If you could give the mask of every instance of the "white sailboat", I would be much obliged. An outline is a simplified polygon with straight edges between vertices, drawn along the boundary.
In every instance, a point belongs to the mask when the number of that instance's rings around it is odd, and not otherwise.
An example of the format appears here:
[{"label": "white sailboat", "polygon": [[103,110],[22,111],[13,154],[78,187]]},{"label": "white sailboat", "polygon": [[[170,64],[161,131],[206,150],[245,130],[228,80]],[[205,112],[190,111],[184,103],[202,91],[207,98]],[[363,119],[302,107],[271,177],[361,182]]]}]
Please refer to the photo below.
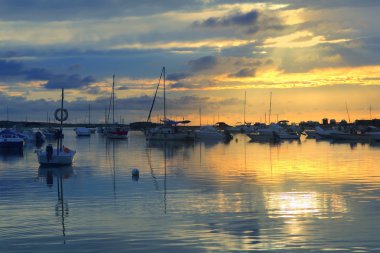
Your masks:
[{"label": "white sailboat", "polygon": [[67,120],[68,116],[68,111],[63,108],[64,93],[64,89],[62,89],[61,102],[61,107],[55,111],[55,119],[61,123],[60,128],[57,135],[57,146],[55,149],[52,144],[48,144],[44,150],[40,149],[36,151],[37,156],[39,162],[41,166],[62,166],[71,165],[74,157],[76,153],[76,151],[63,146],[63,135],[62,131],[63,121]]},{"label": "white sailboat", "polygon": [[166,117],[166,102],[165,71],[165,67],[163,67],[157,87],[150,111],[148,116],[147,123],[150,122],[151,117],[151,113],[153,109],[155,100],[156,98],[158,89],[162,78],[163,79],[164,97],[164,118],[160,121],[164,123],[159,126],[154,128],[148,129],[145,132],[147,140],[152,140],[175,141],[193,141],[195,138],[194,131],[190,130],[181,129],[177,124],[186,124],[191,122],[188,120],[177,121],[171,120]]}]

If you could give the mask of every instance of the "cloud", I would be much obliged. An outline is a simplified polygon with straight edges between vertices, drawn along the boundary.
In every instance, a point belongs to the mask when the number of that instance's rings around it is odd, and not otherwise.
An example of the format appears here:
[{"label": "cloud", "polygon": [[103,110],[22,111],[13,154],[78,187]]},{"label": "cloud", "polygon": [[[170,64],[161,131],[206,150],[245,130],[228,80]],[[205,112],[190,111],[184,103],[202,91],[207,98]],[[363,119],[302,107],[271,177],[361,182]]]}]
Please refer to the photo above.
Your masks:
[{"label": "cloud", "polygon": [[244,13],[239,11],[231,14],[231,13],[224,16],[216,17],[211,17],[203,21],[197,21],[193,22],[193,27],[216,28],[234,28],[243,29],[245,34],[254,34],[260,31],[275,30],[283,30],[284,28],[283,24],[279,17],[277,17],[275,12],[268,12],[268,14],[257,10],[253,10]]},{"label": "cloud", "polygon": [[238,13],[227,15],[229,16],[219,17],[211,17],[202,22],[195,22],[194,25],[198,26],[209,27],[213,27],[234,26],[245,26],[252,25],[256,24],[259,16],[259,12],[255,10],[252,10],[252,11],[245,13],[238,12]]},{"label": "cloud", "polygon": [[172,73],[167,75],[166,79],[172,81],[176,81],[184,79],[190,76],[190,74],[189,73],[185,73],[181,72],[182,73]]},{"label": "cloud", "polygon": [[23,73],[24,66],[23,63],[15,61],[10,61],[0,60],[0,77],[3,76],[15,76],[22,75]]},{"label": "cloud", "polygon": [[175,83],[170,85],[171,88],[182,88],[186,87],[186,84],[182,82],[177,82]]},{"label": "cloud", "polygon": [[188,63],[191,68],[192,71],[194,72],[198,72],[203,71],[214,68],[217,64],[217,58],[214,56],[205,56],[194,60],[190,60]]},{"label": "cloud", "polygon": [[95,82],[94,78],[90,76],[82,77],[78,74],[68,75],[62,74],[60,75],[55,75],[49,80],[48,81],[44,87],[47,89],[52,89],[63,88],[70,89],[81,88],[81,87],[89,85],[90,83]]},{"label": "cloud", "polygon": [[254,77],[256,74],[256,69],[252,68],[244,68],[237,72],[229,75],[231,77]]},{"label": "cloud", "polygon": [[30,81],[46,80],[48,82],[43,86],[47,89],[66,88],[80,88],[88,85],[96,81],[94,77],[88,76],[83,77],[78,74],[70,74],[72,75],[64,74],[56,74],[46,69],[42,68],[32,68],[28,69],[22,62],[16,61],[10,61],[0,60],[0,77],[16,77]]}]

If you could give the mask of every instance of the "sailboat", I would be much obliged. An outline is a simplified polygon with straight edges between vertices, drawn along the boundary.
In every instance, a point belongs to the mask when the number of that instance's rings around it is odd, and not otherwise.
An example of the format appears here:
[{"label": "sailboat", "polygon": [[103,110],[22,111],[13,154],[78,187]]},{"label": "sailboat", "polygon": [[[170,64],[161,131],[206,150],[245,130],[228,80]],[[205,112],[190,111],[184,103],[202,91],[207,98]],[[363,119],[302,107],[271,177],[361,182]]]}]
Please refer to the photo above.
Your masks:
[{"label": "sailboat", "polygon": [[61,108],[56,109],[55,114],[55,119],[60,122],[60,128],[57,133],[57,146],[58,147],[54,148],[51,143],[46,146],[45,150],[40,149],[36,151],[37,156],[39,162],[41,166],[60,166],[71,165],[74,157],[76,153],[76,151],[63,146],[63,135],[62,131],[63,121],[67,120],[68,116],[68,111],[63,108],[64,93],[64,89],[62,89],[61,102]]},{"label": "sailboat", "polygon": [[227,128],[228,132],[235,133],[248,133],[252,132],[256,130],[254,126],[251,123],[247,122],[246,121],[246,92],[245,90],[244,97],[244,114],[243,123],[239,122],[236,123],[235,126]]},{"label": "sailboat", "polygon": [[111,98],[112,104],[112,114],[113,112],[112,119],[112,126],[108,126],[104,131],[104,132],[107,137],[107,138],[114,139],[127,139],[128,135],[128,130],[126,127],[119,125],[116,123],[115,122],[114,116],[115,116],[114,110],[115,108],[115,95],[114,88],[115,84],[114,79],[115,81],[115,75],[113,75],[113,81]]},{"label": "sailboat", "polygon": [[157,127],[148,129],[145,132],[147,140],[181,141],[194,140],[196,136],[192,130],[188,130],[180,129],[178,125],[181,124],[187,124],[191,122],[188,120],[177,121],[171,120],[166,117],[166,95],[165,78],[166,80],[165,73],[165,67],[163,67],[152,104],[148,117],[147,121],[147,125],[149,125],[151,117],[151,113],[153,109],[159,86],[162,78],[163,79],[164,97],[164,118],[160,120],[163,124]]}]

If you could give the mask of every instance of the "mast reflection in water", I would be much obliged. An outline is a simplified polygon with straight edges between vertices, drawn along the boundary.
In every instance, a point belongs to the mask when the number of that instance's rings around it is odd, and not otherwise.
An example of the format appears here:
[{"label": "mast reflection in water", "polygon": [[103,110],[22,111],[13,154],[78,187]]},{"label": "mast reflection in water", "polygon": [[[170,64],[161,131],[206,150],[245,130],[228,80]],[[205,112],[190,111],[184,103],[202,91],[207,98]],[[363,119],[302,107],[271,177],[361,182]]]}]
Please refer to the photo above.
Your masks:
[{"label": "mast reflection in water", "polygon": [[64,199],[64,185],[63,187],[64,178],[66,179],[70,177],[73,173],[73,169],[70,165],[69,167],[57,168],[48,168],[40,167],[38,171],[38,176],[46,179],[46,183],[48,187],[53,187],[54,183],[54,178],[56,178],[57,192],[57,203],[55,206],[55,215],[60,218],[61,223],[62,227],[63,243],[66,244],[66,235],[65,220],[69,215],[69,210],[68,203]]},{"label": "mast reflection in water", "polygon": [[[378,236],[380,221],[380,144],[366,144],[334,143],[301,138],[300,142],[280,142],[275,144],[252,142],[244,135],[238,133],[230,143],[218,142],[147,142],[143,133],[130,131],[128,140],[110,142],[101,135],[96,134],[86,139],[76,137],[73,129],[65,129],[65,142],[80,153],[70,170],[38,170],[33,148],[24,148],[24,157],[5,157],[0,164],[0,252],[186,252],[358,252],[376,252],[380,247]],[[139,179],[135,182],[131,176],[131,168],[139,168]]]}]

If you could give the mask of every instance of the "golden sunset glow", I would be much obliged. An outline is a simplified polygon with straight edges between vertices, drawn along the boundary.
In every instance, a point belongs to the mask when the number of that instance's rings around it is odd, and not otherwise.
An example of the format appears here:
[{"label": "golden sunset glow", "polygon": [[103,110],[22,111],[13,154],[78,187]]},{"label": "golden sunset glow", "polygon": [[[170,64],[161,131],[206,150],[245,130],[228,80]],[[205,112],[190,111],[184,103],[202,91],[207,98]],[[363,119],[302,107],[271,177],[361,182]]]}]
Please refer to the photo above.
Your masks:
[{"label": "golden sunset glow", "polygon": [[[166,85],[168,113],[171,117],[188,118],[199,122],[197,113],[200,106],[204,109],[203,117],[206,122],[225,121],[231,125],[242,120],[243,93],[247,92],[246,118],[252,122],[265,121],[265,115],[268,111],[268,96],[271,91],[274,95],[274,115],[291,121],[318,120],[324,117],[342,119],[348,118],[347,112],[341,107],[347,102],[352,120],[368,117],[368,106],[372,107],[372,114],[376,117],[380,102],[374,94],[379,91],[380,56],[376,44],[376,22],[378,18],[371,7],[364,5],[360,9],[353,5],[344,6],[338,5],[333,8],[315,3],[310,5],[285,1],[276,2],[234,3],[225,4],[213,1],[199,1],[194,8],[188,8],[192,3],[181,4],[176,8],[166,6],[147,15],[140,9],[127,8],[116,15],[99,16],[86,13],[87,17],[66,18],[63,13],[55,14],[61,18],[45,17],[49,22],[38,19],[23,20],[13,19],[0,20],[0,38],[3,43],[2,67],[0,92],[10,99],[9,104],[17,97],[23,98],[26,104],[43,98],[53,102],[56,98],[55,90],[62,87],[69,89],[66,98],[69,103],[103,103],[110,95],[112,84],[112,74],[116,75],[115,83],[117,107],[124,108],[124,117],[134,121],[145,120],[140,116],[146,114],[149,107],[148,98],[153,99],[161,68],[166,67]],[[94,117],[101,121],[103,107],[99,104],[94,111]],[[163,98],[162,85],[156,96]]]}]

